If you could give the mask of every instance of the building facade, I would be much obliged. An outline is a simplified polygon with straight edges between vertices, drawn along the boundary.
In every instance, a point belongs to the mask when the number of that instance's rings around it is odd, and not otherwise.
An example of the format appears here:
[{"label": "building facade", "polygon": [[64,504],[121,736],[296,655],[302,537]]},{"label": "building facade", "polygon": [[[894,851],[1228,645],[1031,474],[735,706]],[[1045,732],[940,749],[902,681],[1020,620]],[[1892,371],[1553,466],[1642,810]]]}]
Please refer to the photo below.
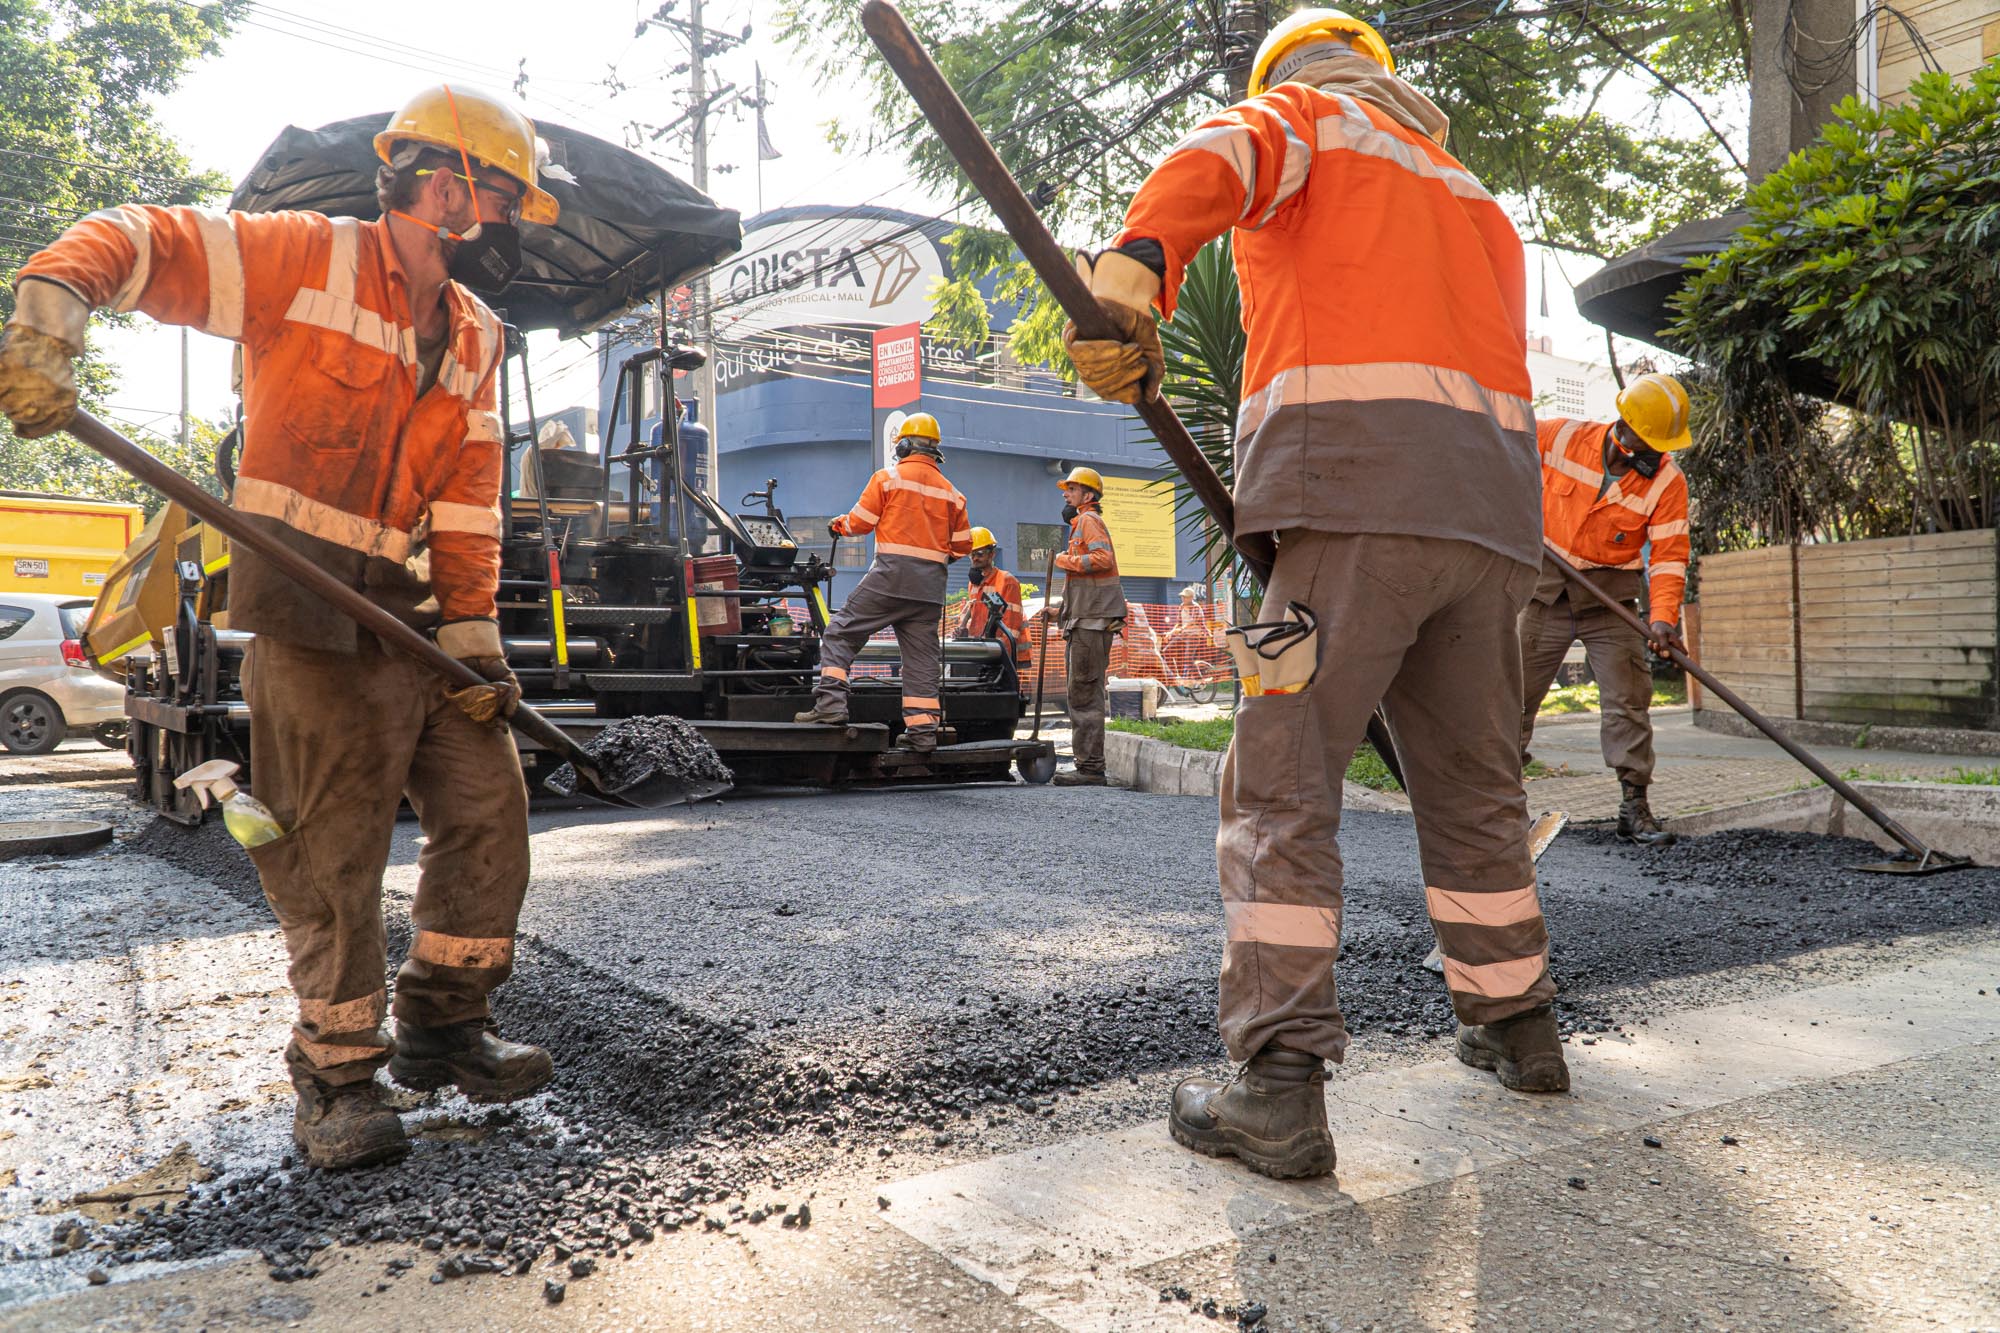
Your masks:
[{"label": "building facade", "polygon": [[[832,556],[838,570],[859,573],[872,558],[868,542],[828,538],[826,521],[846,511],[887,452],[887,414],[873,404],[871,344],[876,331],[920,325],[930,316],[934,286],[949,274],[948,222],[872,207],[814,206],[771,211],[748,221],[743,249],[710,276],[715,302],[717,418],[714,492],[726,507],[777,480],[777,502],[805,548]],[[1174,604],[1182,587],[1205,582],[1199,531],[1179,521],[1165,457],[1135,413],[1012,359],[1005,339],[1011,311],[995,308],[993,342],[973,349],[921,338],[921,396],[900,410],[930,412],[941,423],[945,473],[967,497],[972,523],[992,529],[1001,547],[1000,563],[1036,589],[1046,583],[1050,557],[1065,541],[1057,479],[1079,464],[1097,469],[1106,479],[1105,515],[1116,545],[1128,601]],[[1547,339],[1530,339],[1529,359],[1538,412],[1608,419],[1615,387],[1606,369],[1549,354]],[[619,349],[607,348],[598,420],[611,424]],[[963,588],[967,566],[961,561],[950,570],[949,589]],[[640,422],[642,441],[658,421],[650,404]],[[610,452],[623,448],[630,425],[618,425]],[[835,600],[856,581],[842,576],[835,583]]]}]

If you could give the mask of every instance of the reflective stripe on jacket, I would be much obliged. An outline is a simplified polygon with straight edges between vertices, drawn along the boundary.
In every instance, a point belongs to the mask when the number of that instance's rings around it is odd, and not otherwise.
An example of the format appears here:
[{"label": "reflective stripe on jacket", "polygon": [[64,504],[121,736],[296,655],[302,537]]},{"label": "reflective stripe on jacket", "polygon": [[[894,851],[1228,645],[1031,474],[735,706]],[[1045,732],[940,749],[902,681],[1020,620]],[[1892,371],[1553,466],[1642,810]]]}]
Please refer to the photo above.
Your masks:
[{"label": "reflective stripe on jacket", "polygon": [[[1604,453],[1612,425],[1551,418],[1538,423],[1538,440],[1542,453],[1544,536],[1569,562],[1585,570],[1646,571],[1650,619],[1678,624],[1690,551],[1687,479],[1669,457],[1650,480],[1634,471],[1613,478],[1605,487]],[[1606,587],[1616,597],[1622,589]]]},{"label": "reflective stripe on jacket", "polygon": [[1425,135],[1348,93],[1288,83],[1209,118],[1170,152],[1134,195],[1116,244],[1153,239],[1166,254],[1161,309],[1170,318],[1185,266],[1206,242],[1232,227],[1247,343],[1235,473],[1237,527],[1246,533],[1290,528],[1431,535],[1474,542],[1531,565],[1539,564],[1539,499],[1525,342],[1526,291],[1523,246],[1504,212],[1474,176]]},{"label": "reflective stripe on jacket", "polygon": [[[28,263],[20,275],[59,281],[91,305],[133,310],[239,342],[244,346],[244,442],[232,504],[329,571],[418,626],[485,620],[455,638],[499,651],[496,616],[503,460],[494,384],[501,345],[498,319],[456,282],[446,284],[447,341],[435,384],[418,397],[419,353],[407,282],[384,225],[305,212],[249,213],[128,205],[88,215]],[[353,651],[356,627],[240,548],[231,573],[231,624],[308,646]]]},{"label": "reflective stripe on jacket", "polygon": [[896,595],[944,602],[945,567],[950,558],[970,554],[971,534],[965,497],[945,478],[936,462],[924,453],[914,453],[874,473],[850,512],[833,520],[843,535],[860,537],[873,532],[877,547],[870,574],[881,574],[886,590]]},{"label": "reflective stripe on jacket", "polygon": [[1032,664],[1032,647],[1027,636],[1021,585],[1015,576],[995,566],[984,582],[969,583],[967,595],[954,634],[961,639],[988,638],[988,609],[983,595],[989,591],[999,593],[1005,604],[1001,624],[1014,635],[1016,647],[1014,659],[1018,667]]},{"label": "reflective stripe on jacket", "polygon": [[1080,508],[1072,524],[1068,549],[1055,557],[1055,566],[1065,574],[1059,624],[1066,628],[1089,620],[1119,621],[1128,614],[1110,534],[1100,512],[1094,507]]}]

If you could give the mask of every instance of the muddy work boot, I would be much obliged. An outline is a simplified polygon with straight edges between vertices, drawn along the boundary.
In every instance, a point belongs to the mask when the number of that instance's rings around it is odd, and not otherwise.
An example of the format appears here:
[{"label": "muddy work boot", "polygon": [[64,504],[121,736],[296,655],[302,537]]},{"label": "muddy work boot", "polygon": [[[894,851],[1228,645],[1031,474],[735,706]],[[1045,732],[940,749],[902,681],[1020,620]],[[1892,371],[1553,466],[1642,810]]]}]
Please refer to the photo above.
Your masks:
[{"label": "muddy work boot", "polygon": [[1308,1053],[1268,1046],[1256,1054],[1227,1084],[1208,1079],[1186,1079],[1174,1090],[1168,1126],[1176,1143],[1214,1157],[1234,1156],[1255,1172],[1279,1179],[1305,1178],[1328,1174],[1335,1166],[1335,1149],[1328,1126],[1323,1090],[1326,1079],[1324,1061]]},{"label": "muddy work boot", "polygon": [[389,1065],[390,1073],[398,1083],[424,1092],[455,1085],[472,1101],[486,1103],[509,1102],[541,1090],[553,1077],[553,1063],[547,1052],[536,1046],[502,1040],[489,1022],[477,1021],[450,1026],[423,1027],[397,1022],[397,1049]]},{"label": "muddy work boot", "polygon": [[1107,786],[1108,781],[1104,773],[1072,769],[1058,773],[1053,779],[1053,785],[1062,787],[1081,786]]},{"label": "muddy work boot", "polygon": [[1535,1093],[1557,1093],[1569,1090],[1570,1080],[1552,1006],[1546,1005],[1482,1026],[1459,1026],[1456,1044],[1457,1059],[1471,1067],[1494,1072],[1502,1085],[1511,1090]]},{"label": "muddy work boot", "polygon": [[379,1085],[370,1081],[332,1087],[310,1080],[299,1081],[293,1136],[311,1166],[322,1169],[344,1169],[370,1166],[397,1160],[408,1154],[410,1144],[397,1113],[382,1100]]},{"label": "muddy work boot", "polygon": [[899,751],[921,754],[930,754],[936,751],[939,743],[938,734],[935,729],[918,730],[906,729],[897,736],[892,747]]},{"label": "muddy work boot", "polygon": [[1622,799],[1617,818],[1617,833],[1619,837],[1646,846],[1665,846],[1673,844],[1678,836],[1665,830],[1649,808],[1646,786],[1621,781]]},{"label": "muddy work boot", "polygon": [[849,713],[841,709],[829,709],[816,707],[808,711],[798,713],[794,715],[794,723],[843,726],[849,723]]}]

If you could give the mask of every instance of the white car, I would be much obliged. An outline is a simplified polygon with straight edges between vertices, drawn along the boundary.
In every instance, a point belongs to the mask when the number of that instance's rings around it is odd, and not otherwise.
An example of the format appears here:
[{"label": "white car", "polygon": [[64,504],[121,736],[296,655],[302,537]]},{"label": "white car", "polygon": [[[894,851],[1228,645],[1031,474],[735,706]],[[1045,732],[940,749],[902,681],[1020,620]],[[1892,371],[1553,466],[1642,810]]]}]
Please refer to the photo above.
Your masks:
[{"label": "white car", "polygon": [[0,591],[0,746],[15,753],[40,754],[52,751],[71,734],[91,734],[109,748],[122,748],[126,723],[123,686],[90,671],[80,642],[93,602],[92,598]]}]

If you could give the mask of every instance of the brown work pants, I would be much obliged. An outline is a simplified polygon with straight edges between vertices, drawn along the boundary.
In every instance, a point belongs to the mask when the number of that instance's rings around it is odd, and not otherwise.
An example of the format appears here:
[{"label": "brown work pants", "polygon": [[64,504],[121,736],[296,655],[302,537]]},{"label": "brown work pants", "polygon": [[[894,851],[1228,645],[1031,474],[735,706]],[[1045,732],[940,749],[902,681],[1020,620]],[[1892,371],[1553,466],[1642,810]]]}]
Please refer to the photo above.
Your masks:
[{"label": "brown work pants", "polygon": [[1071,626],[1066,632],[1067,704],[1072,730],[1071,748],[1076,770],[1082,773],[1103,774],[1105,770],[1104,744],[1108,683],[1107,673],[1114,630]]},{"label": "brown work pants", "polygon": [[1554,681],[1572,641],[1582,640],[1600,691],[1600,741],[1604,761],[1624,782],[1648,787],[1654,770],[1653,734],[1649,712],[1652,688],[1643,639],[1606,607],[1595,603],[1579,606],[1566,591],[1551,604],[1532,602],[1521,613],[1519,628],[1523,666],[1522,710],[1519,722],[1519,753],[1524,766],[1540,707]]},{"label": "brown work pants", "polygon": [[940,636],[941,602],[898,595],[884,587],[871,572],[832,616],[822,634],[820,673],[812,700],[817,710],[845,712],[849,709],[851,666],[871,636],[884,628],[893,628],[899,652],[904,730],[912,732],[937,732],[942,716],[941,687],[943,648]]},{"label": "brown work pants", "polygon": [[1291,530],[1283,534],[1264,607],[1267,620],[1295,600],[1312,609],[1319,621],[1317,675],[1303,692],[1243,699],[1221,783],[1217,862],[1228,932],[1220,981],[1220,1028],[1231,1058],[1245,1061],[1270,1041],[1339,1061],[1349,1041],[1334,985],[1342,915],[1342,862],[1337,840],[1344,773],[1378,700],[1386,713],[1409,787],[1430,916],[1444,955],[1446,984],[1461,1022],[1492,1022],[1546,1003],[1555,992],[1547,968],[1547,936],[1536,890],[1514,728],[1520,661],[1515,622],[1535,571],[1479,546],[1440,538]]},{"label": "brown work pants", "polygon": [[368,1080],[394,1049],[385,1030],[385,932],[380,894],[399,802],[407,794],[425,834],[412,913],[415,936],[395,981],[396,1019],[421,1027],[478,1021],[489,1016],[487,997],[511,972],[516,924],[528,880],[527,792],[508,727],[474,722],[447,698],[442,680],[416,661],[388,652],[365,630],[354,655],[306,648],[261,636],[251,648],[247,687],[251,707],[254,790],[288,832],[250,853],[285,938],[300,1013],[286,1055],[294,1083],[344,1084]]}]

